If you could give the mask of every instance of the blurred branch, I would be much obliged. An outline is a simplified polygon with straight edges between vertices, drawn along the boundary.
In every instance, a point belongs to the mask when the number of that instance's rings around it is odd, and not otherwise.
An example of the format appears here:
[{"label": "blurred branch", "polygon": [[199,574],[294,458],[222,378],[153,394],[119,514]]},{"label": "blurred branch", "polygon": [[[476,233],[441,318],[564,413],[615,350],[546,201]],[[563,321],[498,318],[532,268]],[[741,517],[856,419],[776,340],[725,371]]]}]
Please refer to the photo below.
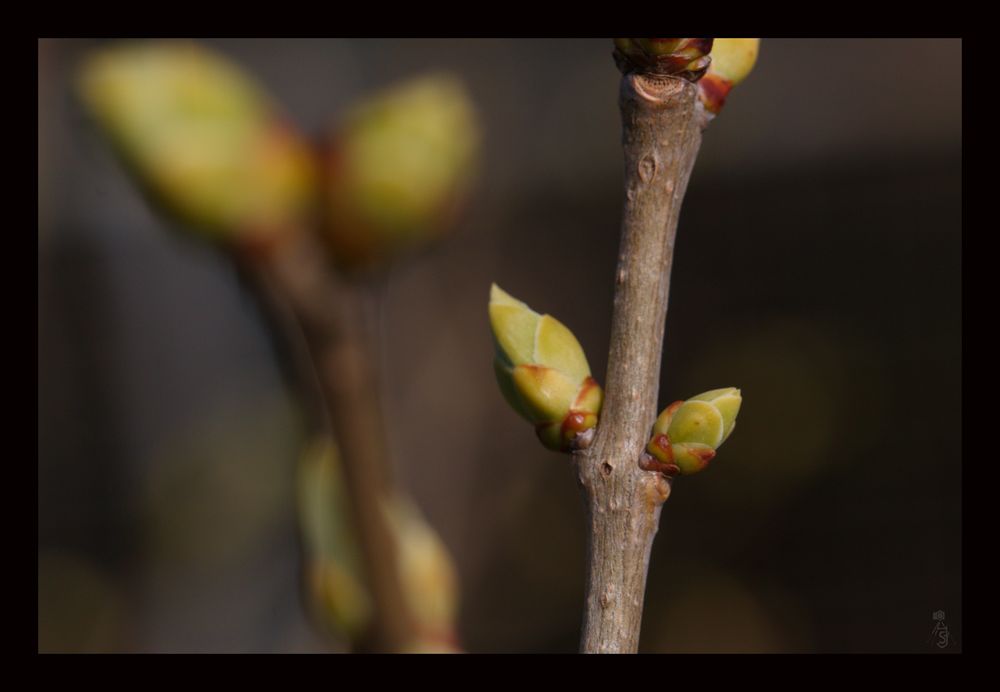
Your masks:
[{"label": "blurred branch", "polygon": [[354,645],[369,650],[396,651],[429,648],[453,650],[455,586],[446,549],[391,481],[377,373],[379,339],[369,310],[374,299],[371,280],[401,256],[437,239],[447,230],[468,189],[479,143],[477,117],[461,82],[445,74],[430,75],[401,84],[354,104],[316,149],[247,73],[215,52],[188,41],[124,42],[96,52],[87,59],[79,78],[80,97],[153,205],[179,225],[232,256],[261,304],[291,378],[304,400],[312,446],[340,447],[346,489],[373,606],[372,623],[353,632]]},{"label": "blurred branch", "polygon": [[651,74],[626,73],[622,78],[619,104],[622,112],[626,196],[616,280],[605,400],[592,446],[575,453],[580,482],[586,494],[589,520],[588,575],[581,647],[582,652],[637,652],[649,558],[662,505],[669,495],[670,482],[657,472],[641,470],[638,462],[655,415],[674,241],[680,208],[701,141],[697,86],[685,79]]},{"label": "blurred branch", "polygon": [[323,262],[324,255],[310,234],[300,234],[266,253],[243,251],[240,262],[245,270],[258,277],[258,285],[270,287],[284,297],[299,329],[301,337],[286,323],[284,333],[293,341],[302,337],[315,368],[318,384],[327,405],[327,423],[343,454],[343,468],[354,524],[358,532],[364,568],[373,599],[374,616],[370,633],[360,647],[367,650],[397,651],[412,645],[418,634],[400,582],[398,549],[382,509],[382,499],[390,494],[392,483],[385,445],[375,363],[371,357],[377,352],[365,318],[365,286],[339,281]]},{"label": "blurred branch", "polygon": [[278,355],[278,362],[303,408],[303,416],[307,434],[311,437],[321,437],[330,435],[330,419],[321,383],[310,353],[309,345],[302,327],[282,290],[272,275],[257,263],[251,261],[246,252],[231,252],[230,256],[242,282],[252,295],[266,324],[268,335]]}]

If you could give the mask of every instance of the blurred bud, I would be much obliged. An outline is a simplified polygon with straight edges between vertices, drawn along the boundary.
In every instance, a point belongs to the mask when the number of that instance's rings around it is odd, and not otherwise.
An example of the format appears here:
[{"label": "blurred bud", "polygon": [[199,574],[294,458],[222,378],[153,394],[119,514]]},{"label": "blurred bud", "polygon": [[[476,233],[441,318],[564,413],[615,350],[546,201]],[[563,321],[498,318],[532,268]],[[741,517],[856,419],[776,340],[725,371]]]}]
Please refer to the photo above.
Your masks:
[{"label": "blurred bud", "polygon": [[252,239],[263,243],[297,226],[314,200],[316,177],[315,160],[306,142],[287,123],[269,99],[246,74],[224,58],[196,44],[178,41],[129,42],[102,49],[86,59],[79,82],[82,100],[154,204],[176,220],[213,239]]},{"label": "blurred bud", "polygon": [[653,426],[652,437],[645,451],[661,464],[658,469],[669,475],[695,473],[703,469],[715,455],[716,451],[732,432],[741,403],[741,391],[733,387],[708,391],[684,401],[674,402],[660,414]]},{"label": "blurred bud", "polygon": [[572,332],[556,319],[548,315],[540,315],[493,284],[491,288],[489,314],[495,345],[494,369],[502,392],[514,410],[536,426],[536,432],[545,446],[556,451],[569,451],[580,446],[582,440],[577,437],[595,427],[603,399],[603,391],[591,375],[583,349]]},{"label": "blurred bud", "polygon": [[403,648],[399,653],[412,654],[454,654],[463,653],[463,649],[452,643],[441,641],[420,639]]},{"label": "blurred bud", "polygon": [[458,602],[458,581],[452,559],[442,541],[426,521],[415,504],[406,497],[397,494],[383,502],[388,525],[398,542],[398,559],[401,586],[418,631],[418,639],[411,644],[412,650],[426,653],[458,651],[455,634],[455,624]]},{"label": "blurred bud", "polygon": [[316,561],[307,562],[306,570],[307,588],[313,611],[318,617],[323,628],[348,641],[356,641],[368,626],[371,616],[371,603],[369,594],[362,582],[358,580],[357,575],[343,569],[341,565],[334,561]]},{"label": "blurred bud", "polygon": [[306,565],[306,586],[311,608],[323,626],[333,633],[354,642],[366,631],[372,616],[371,599],[362,577],[361,559],[355,533],[350,520],[349,500],[344,486],[338,451],[332,439],[321,436],[305,449],[299,464],[298,502]]},{"label": "blurred bud", "polygon": [[753,68],[758,54],[760,38],[716,38],[711,53],[711,64],[707,72],[698,83],[700,98],[706,110],[715,116],[720,111],[731,88],[744,80]]},{"label": "blurred bud", "polygon": [[624,72],[633,71],[648,72],[685,78],[690,81],[697,81],[705,72],[712,60],[709,54],[713,46],[713,38],[615,38],[614,43],[616,49],[614,55],[619,68]]},{"label": "blurred bud", "polygon": [[420,78],[384,91],[355,106],[331,136],[326,164],[326,237],[334,260],[346,270],[367,270],[388,264],[395,257],[434,241],[450,229],[466,196],[479,149],[479,125],[469,97],[460,81],[445,74]]}]

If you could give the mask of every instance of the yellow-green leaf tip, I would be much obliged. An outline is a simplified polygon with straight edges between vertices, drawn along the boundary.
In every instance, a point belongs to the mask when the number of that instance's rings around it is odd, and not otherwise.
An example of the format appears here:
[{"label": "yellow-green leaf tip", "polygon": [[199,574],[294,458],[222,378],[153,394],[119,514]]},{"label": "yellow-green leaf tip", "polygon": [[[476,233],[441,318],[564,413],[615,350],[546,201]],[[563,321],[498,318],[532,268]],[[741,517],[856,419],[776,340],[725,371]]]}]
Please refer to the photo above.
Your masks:
[{"label": "yellow-green leaf tip", "polygon": [[711,63],[709,70],[709,74],[715,74],[727,80],[734,86],[739,84],[747,77],[754,67],[759,51],[760,38],[716,38],[710,55]]},{"label": "yellow-green leaf tip", "polygon": [[585,354],[574,334],[563,324],[549,315],[541,315],[494,284],[490,289],[489,316],[495,346],[494,369],[500,389],[507,401],[516,412],[535,426],[537,435],[546,447],[559,451],[569,451],[580,446],[589,437],[584,434],[595,427],[603,398],[603,392],[592,376]]},{"label": "yellow-green leaf tip", "polygon": [[706,73],[698,83],[700,99],[706,110],[714,116],[721,110],[731,89],[745,79],[754,67],[759,51],[760,38],[716,38],[711,51],[711,63]]}]

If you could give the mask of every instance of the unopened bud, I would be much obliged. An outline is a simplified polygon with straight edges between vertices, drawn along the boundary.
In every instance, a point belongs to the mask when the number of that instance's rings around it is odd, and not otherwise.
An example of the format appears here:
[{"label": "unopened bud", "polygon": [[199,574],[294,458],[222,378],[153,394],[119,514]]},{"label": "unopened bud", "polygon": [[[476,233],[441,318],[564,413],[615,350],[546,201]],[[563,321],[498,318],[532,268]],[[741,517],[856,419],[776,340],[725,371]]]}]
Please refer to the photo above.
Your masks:
[{"label": "unopened bud", "polygon": [[731,88],[745,79],[752,69],[757,59],[760,38],[716,38],[711,53],[711,64],[707,72],[698,83],[700,98],[706,110],[715,116],[720,111]]},{"label": "unopened bud", "polygon": [[692,82],[696,81],[704,74],[712,60],[709,54],[713,46],[713,38],[615,38],[614,43],[616,49],[614,55],[619,68],[624,72],[632,71],[647,72],[684,78]]},{"label": "unopened bud", "polygon": [[306,563],[307,589],[313,611],[323,629],[328,630],[334,635],[345,638],[349,641],[355,641],[368,626],[371,618],[371,600],[368,591],[357,575],[344,569],[342,565],[332,561],[313,561]]},{"label": "unopened bud", "polygon": [[363,579],[360,551],[350,518],[349,501],[343,479],[338,450],[331,438],[322,435],[305,449],[300,460],[298,476],[298,503],[303,541],[306,557],[306,585],[311,607],[323,626],[334,633],[354,641],[369,627],[373,612],[371,597]]},{"label": "unopened bud", "polygon": [[100,50],[86,61],[81,74],[80,91],[85,104],[152,201],[168,215],[212,239],[253,238],[260,241],[298,227],[314,200],[316,177],[315,159],[305,140],[290,127],[266,94],[240,69],[218,54],[193,43],[178,41],[124,43]]},{"label": "unopened bud", "polygon": [[510,405],[520,415],[535,425],[538,436],[546,447],[559,451],[570,451],[580,445],[582,434],[595,427],[603,399],[603,391],[592,376],[583,349],[572,332],[555,318],[537,313],[493,284],[490,295],[489,314],[495,345],[494,369],[502,392]]},{"label": "unopened bud", "polygon": [[662,411],[653,426],[652,437],[645,450],[659,463],[658,469],[669,475],[695,473],[703,469],[714,457],[718,448],[732,433],[741,404],[741,391],[733,387],[708,391],[684,401],[675,402]]},{"label": "unopened bud", "polygon": [[416,650],[427,652],[457,651],[455,626],[458,604],[458,580],[452,559],[446,547],[412,501],[401,495],[394,495],[382,503],[390,531],[397,541],[398,566],[402,591],[417,628],[417,639],[410,644]]},{"label": "unopened bud", "polygon": [[396,86],[355,105],[331,135],[327,154],[325,193],[325,237],[335,263],[347,270],[364,270],[384,266],[394,258],[432,242],[450,230],[467,195],[475,167],[480,138],[477,117],[465,88],[457,79],[447,75],[430,75]]}]

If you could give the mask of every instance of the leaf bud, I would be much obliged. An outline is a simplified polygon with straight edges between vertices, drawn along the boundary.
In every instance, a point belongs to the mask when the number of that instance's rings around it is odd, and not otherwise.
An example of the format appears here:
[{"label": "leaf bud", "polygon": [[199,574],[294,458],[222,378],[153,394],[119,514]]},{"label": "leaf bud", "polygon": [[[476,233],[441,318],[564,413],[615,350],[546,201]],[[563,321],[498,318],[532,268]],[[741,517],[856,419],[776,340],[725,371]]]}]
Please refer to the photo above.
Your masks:
[{"label": "leaf bud", "polygon": [[78,86],[82,101],[153,204],[172,218],[211,240],[240,240],[264,245],[299,227],[303,218],[311,213],[315,194],[316,162],[308,143],[290,125],[270,99],[248,75],[225,58],[195,43],[182,41],[123,42],[97,51],[84,62]]},{"label": "leaf bud", "polygon": [[732,433],[742,401],[740,390],[735,388],[723,388],[702,393],[687,400],[675,402],[662,411],[653,425],[652,438],[646,448],[646,453],[658,462],[656,469],[670,475],[695,473],[705,468],[714,457],[718,448]]},{"label": "leaf bud", "polygon": [[558,451],[571,451],[585,444],[588,439],[587,432],[596,426],[604,392],[592,376],[583,349],[571,331],[555,318],[537,313],[493,284],[490,295],[489,314],[495,345],[494,369],[501,391],[508,402],[517,413],[535,425],[537,435],[546,447]]},{"label": "leaf bud", "polygon": [[324,237],[334,262],[350,273],[384,267],[398,256],[434,242],[451,229],[467,196],[476,166],[480,139],[478,119],[467,91],[458,78],[437,73],[394,86],[355,104],[330,135],[325,158]]},{"label": "leaf bud", "polygon": [[744,80],[753,68],[758,55],[760,38],[716,38],[711,53],[711,63],[706,73],[698,83],[700,99],[706,110],[714,116],[721,110],[731,88]]}]

